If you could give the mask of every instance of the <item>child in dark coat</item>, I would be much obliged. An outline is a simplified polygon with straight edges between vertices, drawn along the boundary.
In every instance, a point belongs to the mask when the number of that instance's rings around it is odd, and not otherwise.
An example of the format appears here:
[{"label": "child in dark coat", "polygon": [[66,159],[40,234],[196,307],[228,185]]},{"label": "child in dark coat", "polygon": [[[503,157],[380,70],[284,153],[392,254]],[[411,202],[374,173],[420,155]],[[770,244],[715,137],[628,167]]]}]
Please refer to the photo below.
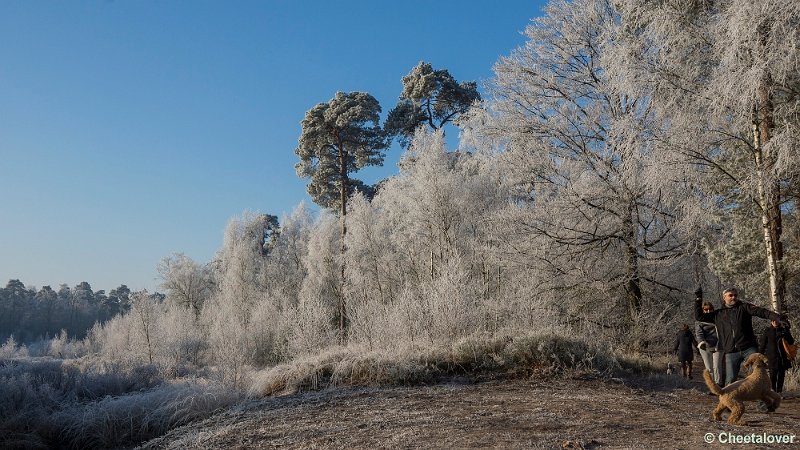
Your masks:
[{"label": "child in dark coat", "polygon": [[673,352],[677,354],[682,370],[682,376],[685,378],[692,379],[692,365],[694,353],[694,349],[697,344],[697,342],[693,334],[690,330],[688,324],[683,324],[681,330],[678,334],[674,345]]}]

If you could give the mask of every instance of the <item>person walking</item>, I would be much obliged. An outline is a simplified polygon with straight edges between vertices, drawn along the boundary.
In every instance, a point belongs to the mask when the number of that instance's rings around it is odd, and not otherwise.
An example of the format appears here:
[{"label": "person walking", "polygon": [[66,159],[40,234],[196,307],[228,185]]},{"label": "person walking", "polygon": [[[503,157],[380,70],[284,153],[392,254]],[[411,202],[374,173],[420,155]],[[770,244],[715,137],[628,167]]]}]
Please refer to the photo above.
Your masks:
[{"label": "person walking", "polygon": [[757,351],[758,343],[753,329],[752,320],[753,316],[776,321],[782,324],[786,323],[785,318],[774,312],[739,300],[737,288],[729,288],[723,291],[723,307],[709,312],[704,312],[702,308],[703,294],[702,288],[698,288],[695,292],[695,320],[702,322],[712,323],[716,326],[718,337],[718,349],[724,353],[725,379],[725,385],[730,384],[737,379],[742,362],[749,356]]},{"label": "person walking", "polygon": [[774,391],[778,393],[782,392],[784,381],[785,371],[792,366],[792,362],[786,354],[783,347],[781,340],[785,340],[788,344],[794,344],[794,339],[790,331],[788,326],[782,326],[779,322],[772,320],[769,327],[764,330],[761,337],[759,348],[759,352],[767,356],[769,363],[770,380]]},{"label": "person walking", "polygon": [[[724,372],[722,367],[723,353],[718,350],[718,340],[716,327],[713,323],[703,322],[697,322],[695,329],[695,335],[696,339],[699,343],[697,346],[705,367],[711,374],[714,381],[719,385],[723,382]],[[714,310],[714,306],[709,302],[703,302],[702,307],[704,313],[709,313]]]},{"label": "person walking", "polygon": [[694,348],[697,342],[688,325],[687,324],[683,324],[676,338],[675,344],[672,352],[677,354],[682,371],[682,376],[685,378],[692,379],[692,367],[694,351]]}]

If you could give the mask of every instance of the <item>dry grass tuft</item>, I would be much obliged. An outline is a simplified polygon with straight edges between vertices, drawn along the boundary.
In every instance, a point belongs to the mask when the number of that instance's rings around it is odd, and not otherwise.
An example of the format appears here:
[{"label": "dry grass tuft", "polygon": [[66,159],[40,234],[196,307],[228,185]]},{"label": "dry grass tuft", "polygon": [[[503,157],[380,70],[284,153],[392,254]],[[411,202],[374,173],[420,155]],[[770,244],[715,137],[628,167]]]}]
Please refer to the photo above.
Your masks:
[{"label": "dry grass tuft", "polygon": [[391,351],[370,351],[358,346],[337,347],[316,355],[309,356],[255,373],[249,392],[250,396],[280,395],[339,386],[378,386],[423,384],[454,376],[486,378],[532,376],[556,376],[577,372],[591,372],[601,376],[610,376],[620,373],[641,372],[649,370],[646,362],[624,359],[600,348],[596,348],[582,342],[554,336],[527,335],[515,337],[487,338],[476,337],[462,340],[452,345],[429,349],[413,348]]},{"label": "dry grass tuft", "polygon": [[791,368],[785,372],[784,387],[784,392],[791,393],[800,393],[800,367],[798,367],[799,363],[795,363],[794,367]]},{"label": "dry grass tuft", "polygon": [[165,384],[154,366],[126,367],[90,360],[38,360],[24,359],[0,361],[0,448],[45,448],[58,447],[81,448],[109,448],[124,447],[164,433],[171,428],[209,415],[220,408],[232,405],[242,399],[239,393],[219,386],[195,383]]},{"label": "dry grass tuft", "polygon": [[240,401],[241,397],[237,392],[219,385],[183,384],[165,384],[149,391],[118,397],[110,397],[85,405],[76,405],[59,411],[53,418],[59,429],[61,437],[77,448],[118,448],[141,442],[162,435],[172,428],[209,416]]}]

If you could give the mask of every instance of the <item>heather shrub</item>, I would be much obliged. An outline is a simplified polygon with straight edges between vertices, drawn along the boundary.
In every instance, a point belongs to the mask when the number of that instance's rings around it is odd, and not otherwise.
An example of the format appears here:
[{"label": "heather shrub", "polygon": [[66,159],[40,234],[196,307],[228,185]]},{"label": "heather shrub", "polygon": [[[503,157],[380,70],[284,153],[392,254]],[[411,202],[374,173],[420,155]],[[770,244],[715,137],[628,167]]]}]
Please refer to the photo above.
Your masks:
[{"label": "heather shrub", "polygon": [[48,359],[36,360],[4,360],[0,366],[0,448],[40,448],[58,446],[81,448],[106,448],[127,446],[164,433],[170,428],[208,415],[239,400],[241,394],[218,385],[203,383],[166,383],[156,366],[150,365],[129,367],[117,362],[86,359],[65,361]]}]

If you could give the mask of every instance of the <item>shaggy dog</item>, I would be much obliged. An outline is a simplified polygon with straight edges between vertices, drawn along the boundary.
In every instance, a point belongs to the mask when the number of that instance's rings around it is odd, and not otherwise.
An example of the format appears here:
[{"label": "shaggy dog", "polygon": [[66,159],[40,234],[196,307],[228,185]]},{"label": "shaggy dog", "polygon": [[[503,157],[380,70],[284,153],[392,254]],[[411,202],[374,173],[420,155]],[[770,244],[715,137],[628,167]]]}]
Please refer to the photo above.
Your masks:
[{"label": "shaggy dog", "polygon": [[766,403],[770,411],[774,411],[779,406],[781,399],[780,395],[772,391],[769,376],[766,368],[768,361],[767,357],[759,353],[754,353],[748,357],[744,364],[745,368],[752,366],[752,372],[744,379],[733,383],[723,388],[719,387],[713,380],[707,369],[704,373],[705,382],[711,392],[719,396],[719,402],[712,414],[713,420],[721,420],[721,415],[726,409],[731,411],[727,422],[734,425],[742,425],[746,423],[741,419],[744,412],[744,401],[754,401],[761,400]]}]

